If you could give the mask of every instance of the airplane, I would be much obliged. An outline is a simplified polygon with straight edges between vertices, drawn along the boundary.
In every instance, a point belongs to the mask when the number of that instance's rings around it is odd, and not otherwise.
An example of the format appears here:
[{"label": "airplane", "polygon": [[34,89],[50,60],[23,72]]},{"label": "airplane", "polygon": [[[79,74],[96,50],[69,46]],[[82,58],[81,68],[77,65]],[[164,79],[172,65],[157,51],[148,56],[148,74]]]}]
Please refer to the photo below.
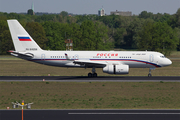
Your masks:
[{"label": "airplane", "polygon": [[73,67],[88,68],[92,68],[92,72],[88,73],[88,77],[97,77],[96,68],[102,68],[103,72],[105,73],[118,75],[127,74],[129,73],[129,68],[149,68],[149,72],[148,77],[151,77],[151,70],[156,68],[168,66],[172,64],[171,60],[167,58],[162,54],[158,52],[150,51],[96,51],[56,51],[42,50],[38,45],[22,26],[17,20],[13,19],[14,20],[7,20],[15,50],[16,51],[9,51],[13,56],[30,61],[46,65],[61,67]]}]

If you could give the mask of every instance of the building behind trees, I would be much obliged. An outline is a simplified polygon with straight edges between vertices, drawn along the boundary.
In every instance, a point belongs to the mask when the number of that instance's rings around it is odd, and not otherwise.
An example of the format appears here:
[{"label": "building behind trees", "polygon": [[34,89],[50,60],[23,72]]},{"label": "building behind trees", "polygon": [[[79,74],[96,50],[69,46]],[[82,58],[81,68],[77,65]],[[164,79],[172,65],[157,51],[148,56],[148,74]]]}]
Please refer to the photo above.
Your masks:
[{"label": "building behind trees", "polygon": [[34,4],[32,2],[31,9],[30,8],[27,12],[28,15],[35,15],[34,8]]},{"label": "building behind trees", "polygon": [[111,15],[115,15],[128,16],[132,16],[132,12],[130,11],[119,11],[118,10],[110,12]]},{"label": "building behind trees", "polygon": [[105,10],[102,8],[98,10],[98,16],[105,16]]}]

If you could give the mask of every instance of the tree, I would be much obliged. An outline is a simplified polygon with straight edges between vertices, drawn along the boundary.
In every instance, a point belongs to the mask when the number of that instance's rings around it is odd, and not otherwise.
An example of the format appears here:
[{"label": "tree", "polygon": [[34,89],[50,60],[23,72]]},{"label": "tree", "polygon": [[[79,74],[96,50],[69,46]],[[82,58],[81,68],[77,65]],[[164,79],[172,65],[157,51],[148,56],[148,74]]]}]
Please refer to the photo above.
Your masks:
[{"label": "tree", "polygon": [[0,27],[1,25],[0,30],[0,54],[7,54],[9,50],[13,50],[14,48],[10,33],[9,29],[7,25],[7,22],[3,20],[0,20]]},{"label": "tree", "polygon": [[70,24],[70,26],[72,30],[71,38],[73,41],[73,49],[76,50],[82,50],[83,49],[81,45],[82,31],[81,33],[80,26],[78,24],[74,23]]},{"label": "tree", "polygon": [[180,29],[180,8],[179,8],[176,13],[175,15],[176,19],[176,27],[179,27]]},{"label": "tree", "polygon": [[63,11],[59,14],[63,16],[68,16],[68,12],[64,11]]},{"label": "tree", "polygon": [[[111,41],[109,41],[108,35],[108,31],[107,26],[106,26],[101,22],[94,22],[87,20],[89,21],[85,21],[81,23],[80,29],[76,25],[76,36],[73,31],[73,35],[74,47],[75,49],[79,48],[79,50],[109,50],[111,49],[113,45]],[[79,38],[78,39],[76,38],[75,37],[75,36]],[[74,27],[73,30],[74,32]],[[78,40],[78,44],[77,42]],[[78,31],[79,30],[81,31]]]},{"label": "tree", "polygon": [[157,51],[165,54],[166,55],[170,55],[171,51],[177,48],[177,46],[179,43],[178,37],[177,36],[177,32],[170,27],[166,22],[157,22],[155,23],[149,22],[144,24],[141,31],[139,32],[138,37],[138,47],[140,50],[144,50]]},{"label": "tree", "polygon": [[154,16],[154,20],[158,22],[158,21],[163,22],[167,22],[171,17],[171,15],[166,13],[165,14],[161,14],[159,13]]},{"label": "tree", "polygon": [[144,18],[145,19],[149,18],[153,19],[153,13],[145,11],[143,11],[139,14],[139,18]]},{"label": "tree", "polygon": [[114,35],[115,45],[115,46],[119,48],[119,47],[122,48],[125,44],[125,42],[124,38],[127,34],[127,32],[125,28],[117,28]]},{"label": "tree", "polygon": [[180,8],[179,8],[176,13],[177,14],[172,15],[168,21],[168,24],[173,28],[177,28],[175,27],[180,28]]},{"label": "tree", "polygon": [[39,23],[35,22],[31,22],[27,23],[25,28],[27,31],[31,36],[37,43],[42,49],[46,49],[46,44],[47,40],[45,32],[43,28]]},{"label": "tree", "polygon": [[[68,28],[67,24],[60,23],[58,22],[47,21],[43,23],[42,24],[42,25],[45,31],[46,35],[46,36],[48,40],[46,43],[47,47],[47,49],[54,50],[65,50],[65,37],[67,26]],[[69,31],[67,31],[67,36],[69,35]]]},{"label": "tree", "polygon": [[82,35],[81,40],[81,45],[84,50],[95,50],[95,41],[94,43],[95,35],[95,31],[93,30],[95,30],[93,22],[88,20],[89,21],[84,21],[81,25],[81,27],[80,25]]},{"label": "tree", "polygon": [[94,23],[95,33],[96,31],[95,35],[95,39],[94,42],[96,43],[95,46],[95,50],[109,50],[113,48],[114,46],[114,44],[111,40],[108,35],[108,28],[104,23],[100,22],[96,22]]},{"label": "tree", "polygon": [[178,39],[179,39],[179,43],[177,47],[177,50],[180,50],[180,28],[175,28],[175,31],[177,31]]},{"label": "tree", "polygon": [[116,27],[115,23],[116,25],[115,19],[119,17],[121,17],[116,15],[112,14],[114,15],[104,16],[99,16],[98,19],[99,21],[103,22],[103,23],[111,28],[115,28]]}]

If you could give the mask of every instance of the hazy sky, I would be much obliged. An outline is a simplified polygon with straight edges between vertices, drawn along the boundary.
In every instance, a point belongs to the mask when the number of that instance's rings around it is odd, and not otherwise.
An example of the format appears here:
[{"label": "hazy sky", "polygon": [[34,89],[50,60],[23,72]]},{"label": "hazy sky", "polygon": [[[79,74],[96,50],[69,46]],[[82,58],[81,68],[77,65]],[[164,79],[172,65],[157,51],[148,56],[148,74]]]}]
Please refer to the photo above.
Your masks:
[{"label": "hazy sky", "polygon": [[167,13],[172,14],[176,13],[177,9],[180,8],[180,0],[0,0],[0,12],[9,12],[7,13],[14,12],[18,13],[23,12],[27,12],[27,10],[31,8],[31,5],[33,1],[34,5],[35,12],[44,12],[55,13],[59,13],[62,11],[67,11],[68,13],[81,14],[97,14],[99,9],[103,7],[105,10],[105,12],[108,16],[110,13],[110,11],[116,11],[114,10],[123,11],[132,11],[132,13],[137,15],[141,13],[143,11],[153,12],[155,14],[159,12],[160,13]]}]

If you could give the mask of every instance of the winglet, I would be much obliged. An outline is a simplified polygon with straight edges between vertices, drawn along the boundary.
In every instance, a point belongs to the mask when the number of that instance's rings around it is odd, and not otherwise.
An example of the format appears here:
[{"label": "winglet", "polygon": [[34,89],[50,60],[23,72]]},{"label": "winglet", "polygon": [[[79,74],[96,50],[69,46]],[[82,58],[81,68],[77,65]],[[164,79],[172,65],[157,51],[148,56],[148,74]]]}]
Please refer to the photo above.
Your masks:
[{"label": "winglet", "polygon": [[67,60],[71,60],[70,59],[67,54],[66,52],[65,55],[65,56]]}]

